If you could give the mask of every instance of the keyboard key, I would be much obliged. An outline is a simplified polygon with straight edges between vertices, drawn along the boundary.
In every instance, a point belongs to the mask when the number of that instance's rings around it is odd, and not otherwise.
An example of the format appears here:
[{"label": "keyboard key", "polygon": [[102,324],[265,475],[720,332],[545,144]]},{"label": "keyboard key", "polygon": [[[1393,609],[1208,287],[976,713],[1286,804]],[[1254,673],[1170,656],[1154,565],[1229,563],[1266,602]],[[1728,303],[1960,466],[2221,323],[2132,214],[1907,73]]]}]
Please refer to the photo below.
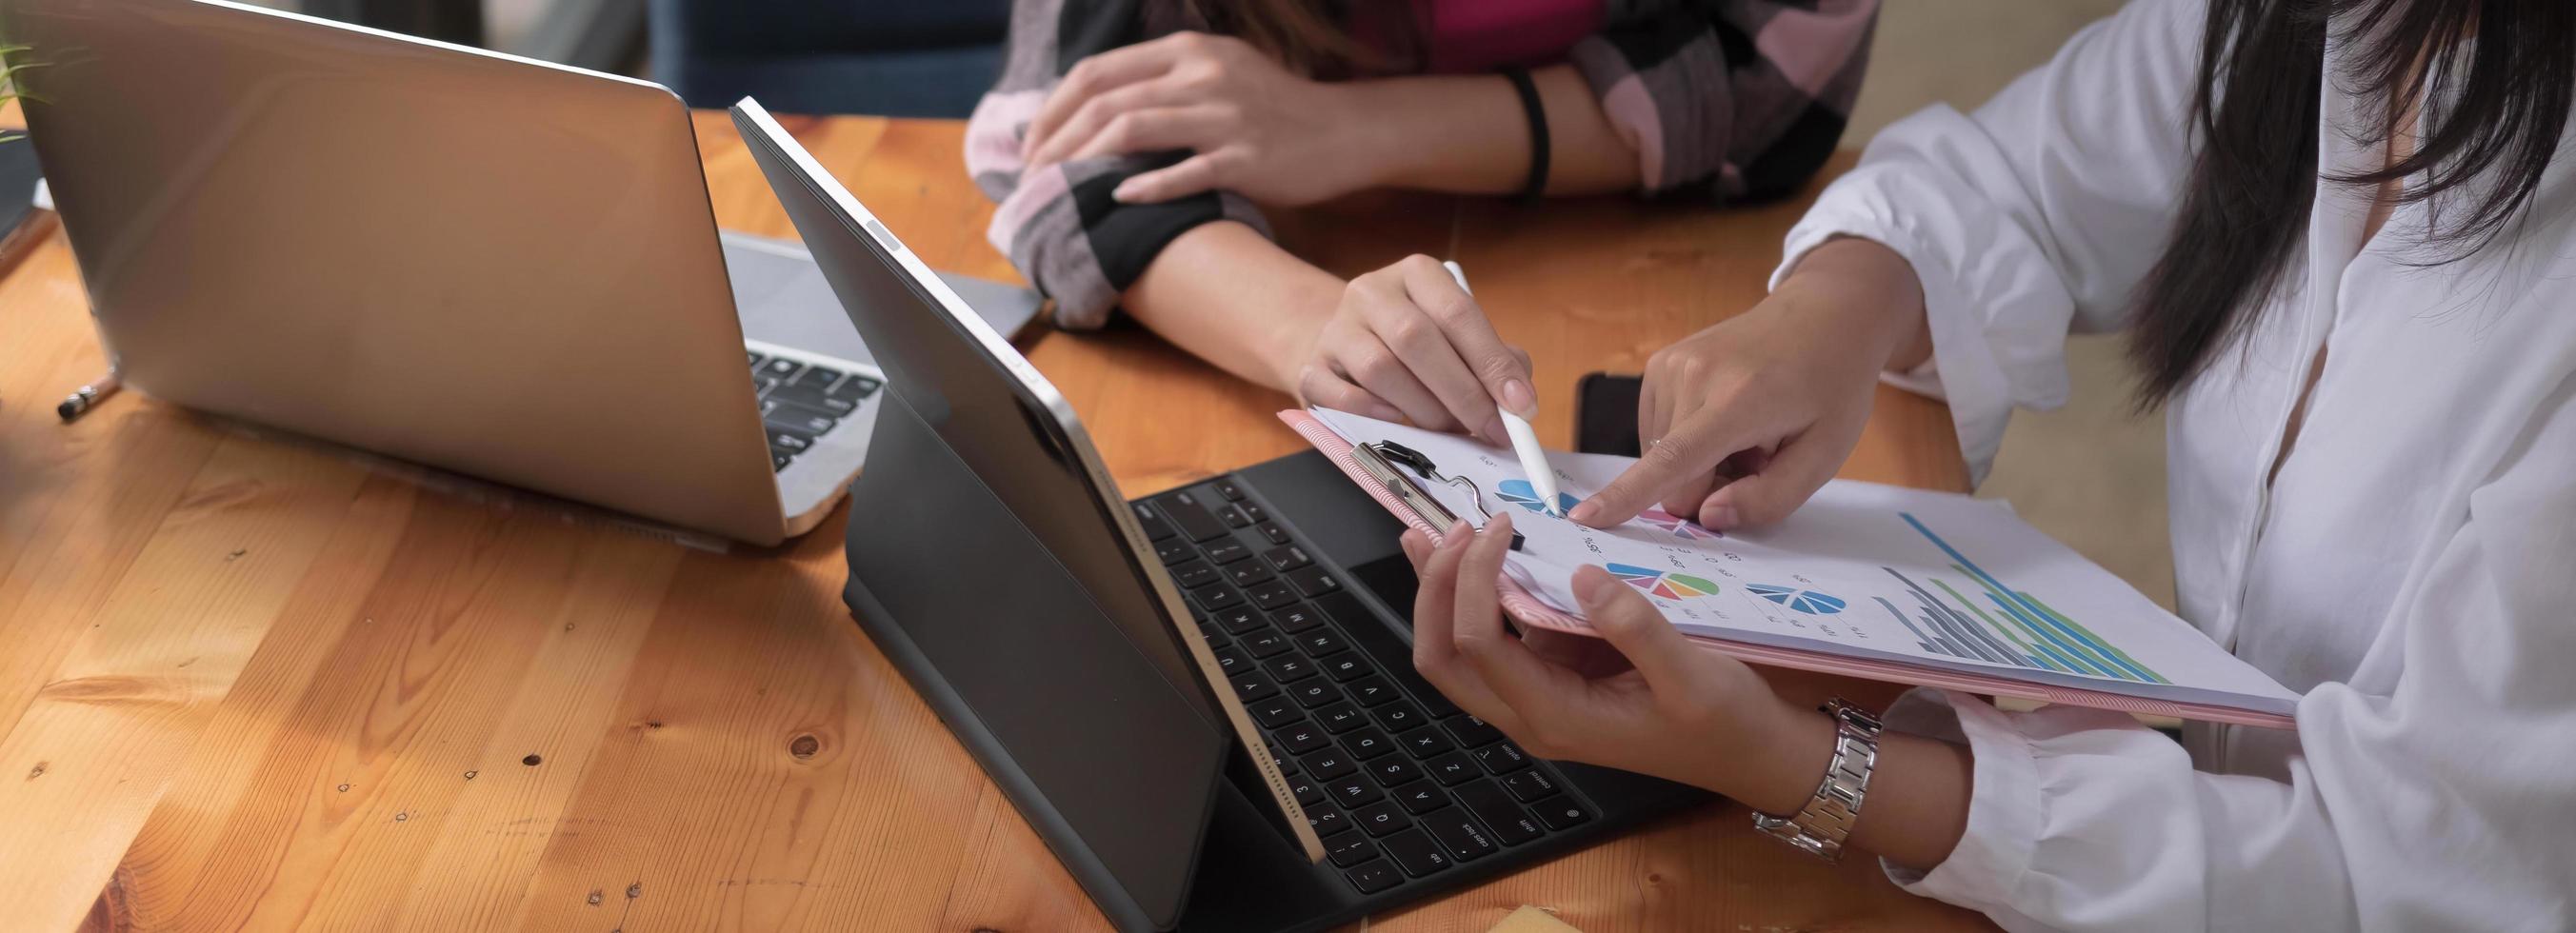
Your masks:
[{"label": "keyboard key", "polygon": [[1216,510],[1218,518],[1231,528],[1245,528],[1253,524],[1252,520],[1238,506],[1230,504]]},{"label": "keyboard key", "polygon": [[1457,751],[1432,758],[1425,763],[1425,767],[1436,780],[1445,785],[1456,785],[1481,777],[1481,770],[1468,755]]},{"label": "keyboard key", "polygon": [[756,396],[764,397],[778,388],[780,384],[778,379],[765,375],[755,374],[752,381],[754,386]]},{"label": "keyboard key", "polygon": [[1367,717],[1355,706],[1345,701],[1316,709],[1313,714],[1326,730],[1337,734],[1368,725]]},{"label": "keyboard key", "polygon": [[1301,604],[1270,613],[1271,621],[1281,629],[1292,634],[1299,634],[1322,625],[1324,621],[1321,613],[1310,606]]},{"label": "keyboard key", "polygon": [[1307,818],[1319,837],[1328,836],[1349,831],[1353,825],[1342,812],[1326,806],[1306,807]]},{"label": "keyboard key", "polygon": [[1428,720],[1417,707],[1407,701],[1389,704],[1372,710],[1372,714],[1378,724],[1392,733],[1401,733],[1427,724]]},{"label": "keyboard key", "polygon": [[1290,636],[1275,630],[1265,629],[1245,635],[1239,645],[1254,659],[1264,659],[1278,655],[1291,650]]},{"label": "keyboard key", "polygon": [[1286,572],[1312,565],[1312,560],[1302,549],[1293,544],[1270,549],[1263,554],[1265,562],[1280,572]]},{"label": "keyboard key", "polygon": [[858,398],[863,398],[876,392],[883,384],[880,380],[863,375],[855,375],[835,389],[835,393],[844,392],[854,393]]},{"label": "keyboard key", "polygon": [[1422,817],[1420,822],[1446,850],[1453,860],[1459,862],[1470,861],[1496,851],[1499,847],[1481,824],[1463,809],[1450,808]]},{"label": "keyboard key", "polygon": [[1155,548],[1158,559],[1167,566],[1192,559],[1197,556],[1196,550],[1186,542],[1177,540],[1156,543]]},{"label": "keyboard key", "polygon": [[792,454],[778,452],[773,448],[772,455],[774,472],[783,470],[792,460]]},{"label": "keyboard key", "polygon": [[1152,500],[1184,535],[1195,541],[1206,541],[1227,536],[1227,528],[1210,513],[1193,492],[1184,490],[1157,496]]},{"label": "keyboard key", "polygon": [[1364,727],[1342,735],[1342,744],[1357,757],[1364,760],[1395,751],[1394,740],[1375,727]]},{"label": "keyboard key", "polygon": [[1413,758],[1428,759],[1453,751],[1454,745],[1447,736],[1435,728],[1426,726],[1397,735],[1398,742]]},{"label": "keyboard key", "polygon": [[1161,541],[1172,537],[1178,533],[1172,526],[1150,507],[1142,503],[1132,503],[1131,507],[1142,530],[1150,541]]},{"label": "keyboard key", "polygon": [[[1355,774],[1330,781],[1325,784],[1328,798],[1344,808],[1357,808],[1380,799],[1383,795],[1374,783]],[[1365,812],[1354,812],[1354,816],[1365,817]],[[1364,828],[1370,825],[1364,818],[1361,823]]]},{"label": "keyboard key", "polygon": [[1238,591],[1222,583],[1218,583],[1194,590],[1192,595],[1197,604],[1203,609],[1212,612],[1238,604],[1242,601],[1242,596]]},{"label": "keyboard key", "polygon": [[1307,567],[1287,573],[1287,580],[1293,584],[1298,592],[1310,598],[1340,591],[1341,585],[1321,567]]},{"label": "keyboard key", "polygon": [[1476,751],[1475,755],[1488,773],[1497,775],[1531,765],[1531,759],[1513,743],[1504,742]]},{"label": "keyboard key", "polygon": [[767,357],[759,353],[747,350],[748,366],[754,370],[758,370]]},{"label": "keyboard key", "polygon": [[1363,766],[1382,786],[1393,787],[1416,781],[1424,775],[1409,756],[1390,755],[1367,760]]},{"label": "keyboard key", "polygon": [[1374,667],[1355,653],[1346,653],[1319,661],[1328,676],[1337,681],[1350,681],[1374,673]]},{"label": "keyboard key", "polygon": [[1251,552],[1246,546],[1230,539],[1205,545],[1204,551],[1210,560],[1218,564],[1229,564],[1249,557]]},{"label": "keyboard key", "polygon": [[1259,526],[1259,530],[1267,540],[1274,544],[1287,544],[1292,540],[1285,530],[1274,524],[1265,523]]},{"label": "keyboard key", "polygon": [[1283,684],[1313,676],[1316,672],[1311,661],[1299,656],[1291,654],[1266,661],[1264,666]]},{"label": "keyboard key", "polygon": [[784,381],[794,376],[802,366],[798,362],[783,357],[766,361],[758,371],[763,375]]},{"label": "keyboard key", "polygon": [[1301,806],[1312,807],[1324,802],[1327,798],[1323,787],[1310,776],[1300,776],[1289,780],[1290,788],[1292,793]]},{"label": "keyboard key", "polygon": [[1539,770],[1533,769],[1504,776],[1501,780],[1505,788],[1516,798],[1524,802],[1531,802],[1555,795],[1559,791],[1552,779]]},{"label": "keyboard key", "polygon": [[786,431],[795,432],[809,437],[818,436],[830,430],[837,422],[836,417],[799,406],[770,402],[766,402],[772,409],[764,413],[764,424],[774,431]]},{"label": "keyboard key", "polygon": [[1290,777],[1296,775],[1299,769],[1294,758],[1288,756],[1285,751],[1274,741],[1265,740],[1264,745],[1273,762],[1278,768],[1283,777]]},{"label": "keyboard key", "polygon": [[1300,706],[1311,709],[1335,702],[1342,699],[1342,693],[1330,682],[1323,679],[1313,679],[1288,686],[1287,693],[1297,701]]},{"label": "keyboard key", "polygon": [[1402,680],[1403,684],[1413,691],[1413,695],[1422,705],[1427,713],[1435,719],[1445,719],[1459,715],[1462,711],[1444,695],[1414,674],[1409,666],[1404,670],[1410,679]]},{"label": "keyboard key", "polygon": [[827,413],[837,418],[854,413],[858,406],[856,398],[841,398],[821,388],[794,382],[772,385],[762,396],[764,401],[792,403],[803,408]]},{"label": "keyboard key", "polygon": [[819,366],[809,366],[787,381],[787,385],[809,388],[819,391],[827,388],[839,382],[845,374],[839,371]]},{"label": "keyboard key", "polygon": [[1327,746],[1331,740],[1327,733],[1315,723],[1302,723],[1282,730],[1276,735],[1281,744],[1289,753],[1302,755]]},{"label": "keyboard key", "polygon": [[785,451],[791,455],[800,454],[811,448],[812,442],[810,436],[769,425],[768,434],[768,441],[773,451]]},{"label": "keyboard key", "polygon": [[1581,804],[1570,797],[1557,797],[1532,807],[1542,822],[1552,830],[1566,830],[1589,820],[1590,814]]},{"label": "keyboard key", "polygon": [[1364,895],[1385,890],[1401,882],[1403,876],[1395,865],[1382,858],[1350,869],[1345,873],[1348,880]]},{"label": "keyboard key", "polygon": [[1336,749],[1327,749],[1297,759],[1305,772],[1320,781],[1331,781],[1353,773],[1357,767],[1356,762],[1347,755]]},{"label": "keyboard key", "polygon": [[1402,698],[1402,694],[1391,686],[1385,678],[1377,676],[1368,676],[1349,683],[1345,688],[1353,699],[1364,706],[1374,706]]},{"label": "keyboard key", "polygon": [[1409,812],[1417,815],[1435,810],[1447,805],[1449,796],[1433,781],[1416,781],[1390,791],[1391,796]]},{"label": "keyboard key", "polygon": [[1479,780],[1456,788],[1456,794],[1462,802],[1491,828],[1499,841],[1506,845],[1515,845],[1537,837],[1543,833],[1539,822],[1513,800],[1500,786],[1489,780]]},{"label": "keyboard key", "polygon": [[1230,479],[1226,480],[1220,480],[1214,485],[1218,493],[1227,502],[1239,502],[1245,499],[1245,495],[1236,482]]},{"label": "keyboard key", "polygon": [[1271,580],[1245,588],[1254,604],[1266,610],[1280,609],[1295,604],[1299,597],[1283,582],[1276,580]]},{"label": "keyboard key", "polygon": [[1462,747],[1474,748],[1500,740],[1502,736],[1498,730],[1473,715],[1447,720],[1441,724]]},{"label": "keyboard key", "polygon": [[1183,589],[1196,589],[1218,581],[1222,573],[1216,567],[1201,561],[1191,561],[1170,568],[1175,580]]},{"label": "keyboard key", "polygon": [[[1326,842],[1327,849],[1335,865],[1348,867],[1377,858],[1377,847],[1363,834],[1346,834]],[[1394,870],[1392,865],[1387,865],[1388,872]]]},{"label": "keyboard key", "polygon": [[1213,650],[1212,653],[1222,670],[1230,677],[1235,673],[1246,669],[1246,660],[1241,652],[1229,647],[1229,648]]},{"label": "keyboard key", "polygon": [[1230,580],[1239,586],[1250,586],[1271,580],[1274,575],[1270,568],[1260,562],[1239,562],[1230,566],[1227,571]]},{"label": "keyboard key", "polygon": [[1347,644],[1339,633],[1328,629],[1318,629],[1313,631],[1300,634],[1297,639],[1297,646],[1311,658],[1325,658],[1347,649]]},{"label": "keyboard key", "polygon": [[1246,704],[1248,711],[1257,723],[1265,729],[1275,729],[1302,717],[1302,712],[1294,700],[1284,697],[1276,697]]},{"label": "keyboard key", "polygon": [[[1384,836],[1409,826],[1412,822],[1396,802],[1383,800],[1349,811],[1353,822],[1372,836]],[[1369,789],[1373,795],[1377,792],[1372,784]]]},{"label": "keyboard key", "polygon": [[1446,868],[1451,864],[1449,857],[1427,834],[1418,829],[1409,829],[1386,838],[1381,844],[1410,877],[1422,877]]},{"label": "keyboard key", "polygon": [[1262,614],[1248,607],[1240,606],[1210,613],[1210,618],[1229,635],[1242,636],[1255,631],[1266,629],[1266,619]]},{"label": "keyboard key", "polygon": [[1239,698],[1247,702],[1269,696],[1278,692],[1278,686],[1266,675],[1257,669],[1233,676],[1230,680]]},{"label": "keyboard key", "polygon": [[1265,523],[1269,521],[1269,516],[1265,509],[1258,504],[1246,501],[1240,504],[1241,510],[1252,522]]}]

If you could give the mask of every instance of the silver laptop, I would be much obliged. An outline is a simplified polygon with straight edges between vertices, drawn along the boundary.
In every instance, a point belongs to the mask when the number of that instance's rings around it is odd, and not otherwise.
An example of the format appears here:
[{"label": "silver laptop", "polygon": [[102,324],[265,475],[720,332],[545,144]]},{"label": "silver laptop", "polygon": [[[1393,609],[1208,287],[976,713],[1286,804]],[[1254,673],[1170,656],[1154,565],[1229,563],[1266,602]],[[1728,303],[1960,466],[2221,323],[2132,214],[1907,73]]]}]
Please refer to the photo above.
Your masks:
[{"label": "silver laptop", "polygon": [[[801,247],[717,232],[687,110],[658,85],[229,3],[200,0],[0,0],[0,44],[32,45],[26,116],[109,353],[129,385],[177,403],[747,542],[771,545],[812,528],[843,494],[863,459],[883,377]],[[957,277],[958,289],[1006,335],[1035,315],[1034,294]]]}]

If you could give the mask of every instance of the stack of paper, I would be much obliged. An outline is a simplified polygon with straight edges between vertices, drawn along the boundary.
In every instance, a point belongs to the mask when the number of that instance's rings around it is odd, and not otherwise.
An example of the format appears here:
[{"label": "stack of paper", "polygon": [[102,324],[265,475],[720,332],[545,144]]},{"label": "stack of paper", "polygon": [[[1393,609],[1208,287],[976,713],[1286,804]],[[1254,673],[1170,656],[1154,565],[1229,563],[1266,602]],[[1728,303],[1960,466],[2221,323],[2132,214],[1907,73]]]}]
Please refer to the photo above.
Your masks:
[{"label": "stack of paper", "polygon": [[[1351,456],[1351,446],[1392,440],[1475,488],[1413,476],[1417,487],[1469,523],[1508,508],[1526,542],[1507,562],[1507,606],[1526,623],[1587,632],[1569,584],[1577,567],[1598,565],[1647,596],[1676,626],[1710,647],[1751,661],[1947,688],[2253,725],[2287,727],[2297,697],[2110,574],[2018,519],[2000,501],[1837,480],[1777,527],[1720,534],[1654,508],[1616,529],[1593,529],[1547,515],[1508,449],[1325,409],[1282,414],[1364,485],[1373,485]],[[1565,509],[1607,484],[1634,461],[1621,457],[1551,452]],[[1379,496],[1400,517],[1421,526],[1392,496]]]}]

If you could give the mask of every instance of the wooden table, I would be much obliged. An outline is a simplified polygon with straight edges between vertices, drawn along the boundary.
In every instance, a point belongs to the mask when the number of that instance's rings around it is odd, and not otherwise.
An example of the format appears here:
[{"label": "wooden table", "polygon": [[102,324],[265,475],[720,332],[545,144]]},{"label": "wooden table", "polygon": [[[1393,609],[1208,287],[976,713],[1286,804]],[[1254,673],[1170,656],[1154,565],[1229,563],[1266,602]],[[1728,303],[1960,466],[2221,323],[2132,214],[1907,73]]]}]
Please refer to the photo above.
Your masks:
[{"label": "wooden table", "polygon": [[[56,423],[51,402],[102,369],[70,252],[57,238],[0,283],[0,919],[11,930],[166,928],[669,930],[813,928],[1057,930],[1101,927],[1101,917],[1028,827],[857,628],[841,603],[843,515],[777,553],[713,553],[622,530],[574,507],[424,474],[324,444],[265,435],[129,393],[69,427]],[[1572,380],[1593,369],[1636,370],[1649,351],[1752,302],[1803,200],[1729,213],[1602,200],[1530,210],[1484,201],[1403,197],[1340,205],[1286,221],[1291,243],[1347,274],[1417,251],[1460,257],[1506,336],[1533,352],[1549,441],[1568,441]],[[1829,868],[1752,833],[1740,807],[1718,806],[1368,924],[1380,930],[1482,930],[1518,904],[1540,904],[1584,929],[1981,928],[1975,915],[1901,894],[1866,859]],[[1299,449],[1270,415],[1288,400],[1234,382],[1138,332],[1038,337],[1029,354],[1075,404],[1124,489],[1137,494]],[[790,121],[800,138],[927,261],[946,269],[1017,279],[981,236],[992,209],[962,175],[958,123],[851,119]],[[1847,475],[1933,487],[1965,485],[1944,411],[1889,391]],[[698,120],[719,221],[757,234],[793,234],[728,124],[705,114]]]}]

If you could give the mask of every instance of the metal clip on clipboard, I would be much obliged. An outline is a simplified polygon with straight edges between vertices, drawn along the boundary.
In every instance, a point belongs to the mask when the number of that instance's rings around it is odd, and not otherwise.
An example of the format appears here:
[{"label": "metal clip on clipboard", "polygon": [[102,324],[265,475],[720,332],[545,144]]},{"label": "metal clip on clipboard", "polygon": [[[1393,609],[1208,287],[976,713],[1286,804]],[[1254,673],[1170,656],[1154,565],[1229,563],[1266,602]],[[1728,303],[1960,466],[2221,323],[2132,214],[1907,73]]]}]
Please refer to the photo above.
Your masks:
[{"label": "metal clip on clipboard", "polygon": [[[1353,447],[1354,460],[1397,500],[1445,534],[1463,521],[1396,467],[1400,465],[1425,481],[1443,483],[1467,492],[1483,520],[1490,523],[1492,516],[1485,506],[1482,492],[1474,482],[1463,477],[1444,476],[1428,457],[1413,449],[1391,441],[1374,441]],[[1519,551],[1525,539],[1515,531],[1511,548]]]}]

